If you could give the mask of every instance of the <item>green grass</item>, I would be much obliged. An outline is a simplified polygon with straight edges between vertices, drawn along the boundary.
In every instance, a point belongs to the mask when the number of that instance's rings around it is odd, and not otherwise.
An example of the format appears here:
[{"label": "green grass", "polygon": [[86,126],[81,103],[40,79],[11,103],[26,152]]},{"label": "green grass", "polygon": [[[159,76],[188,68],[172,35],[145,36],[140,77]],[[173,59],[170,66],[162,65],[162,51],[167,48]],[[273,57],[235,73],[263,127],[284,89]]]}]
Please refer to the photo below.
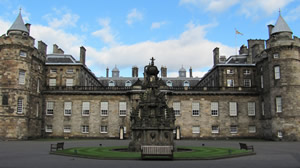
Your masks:
[{"label": "green grass", "polygon": [[[112,149],[120,149],[127,148],[124,146],[120,146],[118,147],[81,147],[71,148],[54,152],[53,154],[58,154],[70,156],[73,156],[102,159],[139,159],[142,157],[141,156],[140,152],[127,152],[115,151]],[[241,156],[245,155],[254,154],[250,151],[242,150],[230,148],[225,148],[205,147],[179,147],[177,148],[192,149],[192,151],[178,152],[174,152],[174,159],[217,159],[231,157]]]}]

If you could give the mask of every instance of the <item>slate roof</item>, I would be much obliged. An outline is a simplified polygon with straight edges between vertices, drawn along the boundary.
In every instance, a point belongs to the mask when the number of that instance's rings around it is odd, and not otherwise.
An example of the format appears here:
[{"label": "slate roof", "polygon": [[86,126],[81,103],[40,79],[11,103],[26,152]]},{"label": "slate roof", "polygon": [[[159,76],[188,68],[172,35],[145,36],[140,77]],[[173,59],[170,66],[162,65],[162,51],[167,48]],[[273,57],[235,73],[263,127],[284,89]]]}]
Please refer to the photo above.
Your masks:
[{"label": "slate roof", "polygon": [[292,32],[288,25],[282,17],[280,14],[275,25],[273,29],[272,28],[272,32],[271,34],[282,32],[289,32],[293,33]]},{"label": "slate roof", "polygon": [[15,21],[12,25],[8,30],[7,33],[9,33],[11,31],[20,31],[28,33],[28,29],[26,27],[22,18],[21,12],[19,12],[19,14]]},{"label": "slate roof", "polygon": [[66,64],[70,64],[77,63],[75,59],[70,55],[58,54],[48,54],[46,59],[46,63],[51,63]]},{"label": "slate roof", "polygon": [[231,56],[226,60],[225,64],[247,64],[247,56],[249,55],[233,55],[235,56]]}]

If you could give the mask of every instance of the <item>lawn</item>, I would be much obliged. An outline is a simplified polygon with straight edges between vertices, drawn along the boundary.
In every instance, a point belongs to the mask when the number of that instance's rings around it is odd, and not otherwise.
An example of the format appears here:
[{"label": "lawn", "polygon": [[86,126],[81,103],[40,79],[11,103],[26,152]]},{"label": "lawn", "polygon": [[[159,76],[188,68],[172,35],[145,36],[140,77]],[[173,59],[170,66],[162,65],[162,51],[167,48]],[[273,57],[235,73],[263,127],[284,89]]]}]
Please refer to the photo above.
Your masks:
[{"label": "lawn", "polygon": [[[77,157],[83,157],[99,159],[139,159],[142,157],[141,156],[140,152],[130,152],[116,151],[112,149],[121,149],[128,148],[124,146],[120,146],[118,147],[81,147],[71,148],[54,152],[52,153],[54,154],[70,156]],[[242,150],[230,148],[226,148],[204,147],[179,147],[177,148],[186,149],[192,149],[192,151],[190,151],[174,152],[174,159],[204,159],[216,159],[227,158],[256,154],[251,151]]]}]

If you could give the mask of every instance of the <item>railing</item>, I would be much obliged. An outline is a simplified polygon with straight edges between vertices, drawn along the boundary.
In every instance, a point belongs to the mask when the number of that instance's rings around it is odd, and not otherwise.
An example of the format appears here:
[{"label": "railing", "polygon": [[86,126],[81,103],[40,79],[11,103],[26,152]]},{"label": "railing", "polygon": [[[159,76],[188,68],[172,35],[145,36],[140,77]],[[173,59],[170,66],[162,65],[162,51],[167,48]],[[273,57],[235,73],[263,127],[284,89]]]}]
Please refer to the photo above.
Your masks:
[{"label": "railing", "polygon": [[168,90],[181,91],[240,91],[253,92],[257,91],[256,87],[169,87]]}]

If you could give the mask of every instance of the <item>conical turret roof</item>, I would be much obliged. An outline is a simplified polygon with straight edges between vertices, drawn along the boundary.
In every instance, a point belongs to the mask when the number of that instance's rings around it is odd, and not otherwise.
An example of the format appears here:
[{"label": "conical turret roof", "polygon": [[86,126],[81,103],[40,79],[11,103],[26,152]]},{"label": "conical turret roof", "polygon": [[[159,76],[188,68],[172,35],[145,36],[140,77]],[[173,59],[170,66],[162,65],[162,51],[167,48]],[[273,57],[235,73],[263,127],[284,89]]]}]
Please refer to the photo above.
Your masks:
[{"label": "conical turret roof", "polygon": [[293,33],[292,32],[288,25],[282,17],[280,13],[279,16],[275,25],[273,29],[272,30],[272,34],[276,33],[285,32],[289,32]]},{"label": "conical turret roof", "polygon": [[11,31],[20,31],[28,33],[28,29],[26,27],[22,18],[21,11],[20,11],[18,16],[15,21],[12,25],[7,32],[8,33]]}]

